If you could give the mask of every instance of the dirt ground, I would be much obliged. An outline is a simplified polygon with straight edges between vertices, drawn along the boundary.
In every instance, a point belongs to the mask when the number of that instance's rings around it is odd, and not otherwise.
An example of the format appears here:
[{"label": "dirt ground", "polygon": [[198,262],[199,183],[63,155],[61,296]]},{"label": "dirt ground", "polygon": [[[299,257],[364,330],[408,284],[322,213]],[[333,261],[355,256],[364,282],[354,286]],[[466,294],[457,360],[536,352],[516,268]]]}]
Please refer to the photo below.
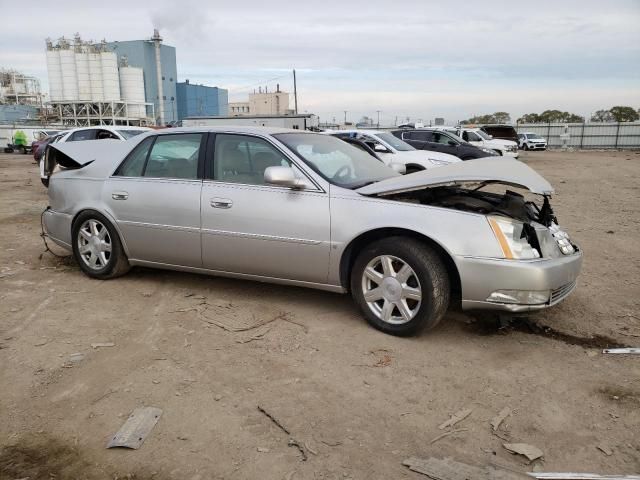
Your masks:
[{"label": "dirt ground", "polygon": [[[406,457],[447,457],[475,465],[500,464],[517,471],[588,471],[606,474],[640,472],[640,356],[601,354],[605,345],[640,345],[640,152],[524,152],[521,158],[551,181],[557,192],[552,201],[560,221],[586,253],[584,267],[576,292],[560,305],[528,319],[538,325],[530,328],[522,323],[499,331],[490,319],[451,311],[437,330],[409,339],[393,338],[369,327],[346,296],[310,290],[138,268],[114,281],[94,281],[82,274],[72,259],[44,254],[39,221],[48,200],[30,156],[0,154],[0,479],[78,478],[196,479],[372,479],[425,478],[401,465]],[[135,407],[154,406],[163,409],[162,417],[139,450],[104,448]],[[507,442],[539,446],[545,456],[532,464],[502,447]],[[453,428],[459,431],[433,442],[444,431],[437,428],[455,412],[467,408],[473,412]],[[506,406],[513,410],[496,433],[491,432],[490,421]],[[259,327],[234,333],[215,324],[238,328],[266,323]],[[113,342],[116,346],[91,348],[96,342]],[[289,433],[258,409],[258,405],[276,419]]]}]

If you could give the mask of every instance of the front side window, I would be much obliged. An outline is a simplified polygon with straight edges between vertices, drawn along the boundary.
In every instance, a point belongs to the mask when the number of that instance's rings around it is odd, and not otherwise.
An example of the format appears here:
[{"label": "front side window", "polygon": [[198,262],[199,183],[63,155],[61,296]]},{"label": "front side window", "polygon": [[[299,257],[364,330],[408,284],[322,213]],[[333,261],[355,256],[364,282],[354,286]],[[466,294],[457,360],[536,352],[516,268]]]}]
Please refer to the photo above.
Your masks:
[{"label": "front side window", "polygon": [[118,140],[119,139],[114,133],[107,130],[99,130],[96,135],[96,139],[100,140],[103,139],[114,139]]},{"label": "front side window", "polygon": [[469,132],[465,131],[464,133],[463,131],[463,139],[467,141],[472,142],[474,141],[479,142],[483,140],[477,135],[473,132]]},{"label": "front side window", "polygon": [[445,145],[449,145],[450,142],[456,143],[452,138],[447,135],[437,132],[433,132],[434,141],[437,143]]},{"label": "front side window", "polygon": [[398,151],[410,151],[415,150],[415,148],[391,134],[389,133],[379,133],[373,135],[385,143],[389,145],[393,148]]},{"label": "front side window", "polygon": [[144,169],[143,176],[147,177],[164,178],[197,179],[199,153],[202,139],[202,134],[197,133],[193,134],[181,134],[159,135],[153,145]]},{"label": "front side window", "polygon": [[333,136],[309,133],[289,133],[273,135],[299,157],[316,172],[329,182],[345,188],[356,188],[398,175],[398,174],[377,159],[358,148]]},{"label": "front side window", "polygon": [[291,162],[278,150],[265,140],[255,137],[243,135],[217,134],[215,141],[214,168],[214,179],[222,182],[264,185],[264,171],[270,166],[291,166]]},{"label": "front side window", "polygon": [[477,130],[475,133],[481,137],[486,140],[491,140],[492,138],[492,136],[481,130]]},{"label": "front side window", "polygon": [[72,133],[67,141],[77,141],[92,140],[96,138],[96,130],[87,129],[85,130],[80,130]]}]

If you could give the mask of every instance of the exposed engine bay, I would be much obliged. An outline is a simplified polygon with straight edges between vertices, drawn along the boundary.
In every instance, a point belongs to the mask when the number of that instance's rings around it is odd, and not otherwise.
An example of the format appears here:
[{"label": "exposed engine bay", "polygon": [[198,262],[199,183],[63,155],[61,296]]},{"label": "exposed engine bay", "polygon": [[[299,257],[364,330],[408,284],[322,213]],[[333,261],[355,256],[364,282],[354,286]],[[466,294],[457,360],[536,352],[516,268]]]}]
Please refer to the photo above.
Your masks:
[{"label": "exposed engine bay", "polygon": [[533,258],[550,257],[556,257],[575,253],[579,249],[570,240],[568,235],[558,227],[558,222],[549,201],[549,195],[543,195],[542,205],[526,199],[524,195],[508,189],[503,193],[484,192],[480,190],[490,183],[484,182],[474,189],[451,186],[441,186],[386,196],[391,199],[477,213],[485,215],[504,216],[522,223],[520,238],[526,241],[535,252]]}]

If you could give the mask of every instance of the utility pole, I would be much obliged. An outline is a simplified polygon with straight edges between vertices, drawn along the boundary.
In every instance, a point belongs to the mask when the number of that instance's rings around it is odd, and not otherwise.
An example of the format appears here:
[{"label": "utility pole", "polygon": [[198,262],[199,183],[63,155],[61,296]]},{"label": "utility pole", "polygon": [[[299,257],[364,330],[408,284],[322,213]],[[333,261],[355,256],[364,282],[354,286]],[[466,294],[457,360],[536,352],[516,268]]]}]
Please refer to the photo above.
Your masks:
[{"label": "utility pole", "polygon": [[381,127],[380,126],[380,112],[381,112],[380,110],[376,110],[377,114],[377,128]]},{"label": "utility pole", "polygon": [[344,114],[344,123],[346,126],[347,120],[347,112],[345,109]]},{"label": "utility pole", "polygon": [[294,92],[294,111],[297,116],[298,113],[298,104],[297,91],[296,72],[294,68],[293,70],[293,74]]}]

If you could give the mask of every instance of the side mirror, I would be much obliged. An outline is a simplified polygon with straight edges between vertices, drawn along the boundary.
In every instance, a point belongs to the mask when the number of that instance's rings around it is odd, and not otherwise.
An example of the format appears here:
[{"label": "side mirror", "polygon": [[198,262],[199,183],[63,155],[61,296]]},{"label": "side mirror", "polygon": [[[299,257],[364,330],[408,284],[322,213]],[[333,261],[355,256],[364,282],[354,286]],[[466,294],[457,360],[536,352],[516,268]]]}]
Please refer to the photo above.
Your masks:
[{"label": "side mirror", "polygon": [[389,153],[389,150],[385,147],[383,145],[375,143],[373,150],[376,152],[381,153]]},{"label": "side mirror", "polygon": [[402,174],[402,175],[406,173],[406,165],[400,163],[394,162],[393,162],[389,164],[389,167],[397,173]]},{"label": "side mirror", "polygon": [[305,187],[304,181],[296,177],[294,170],[290,167],[280,166],[272,166],[266,168],[264,172],[264,180],[266,184],[291,188],[297,189],[301,189]]}]

